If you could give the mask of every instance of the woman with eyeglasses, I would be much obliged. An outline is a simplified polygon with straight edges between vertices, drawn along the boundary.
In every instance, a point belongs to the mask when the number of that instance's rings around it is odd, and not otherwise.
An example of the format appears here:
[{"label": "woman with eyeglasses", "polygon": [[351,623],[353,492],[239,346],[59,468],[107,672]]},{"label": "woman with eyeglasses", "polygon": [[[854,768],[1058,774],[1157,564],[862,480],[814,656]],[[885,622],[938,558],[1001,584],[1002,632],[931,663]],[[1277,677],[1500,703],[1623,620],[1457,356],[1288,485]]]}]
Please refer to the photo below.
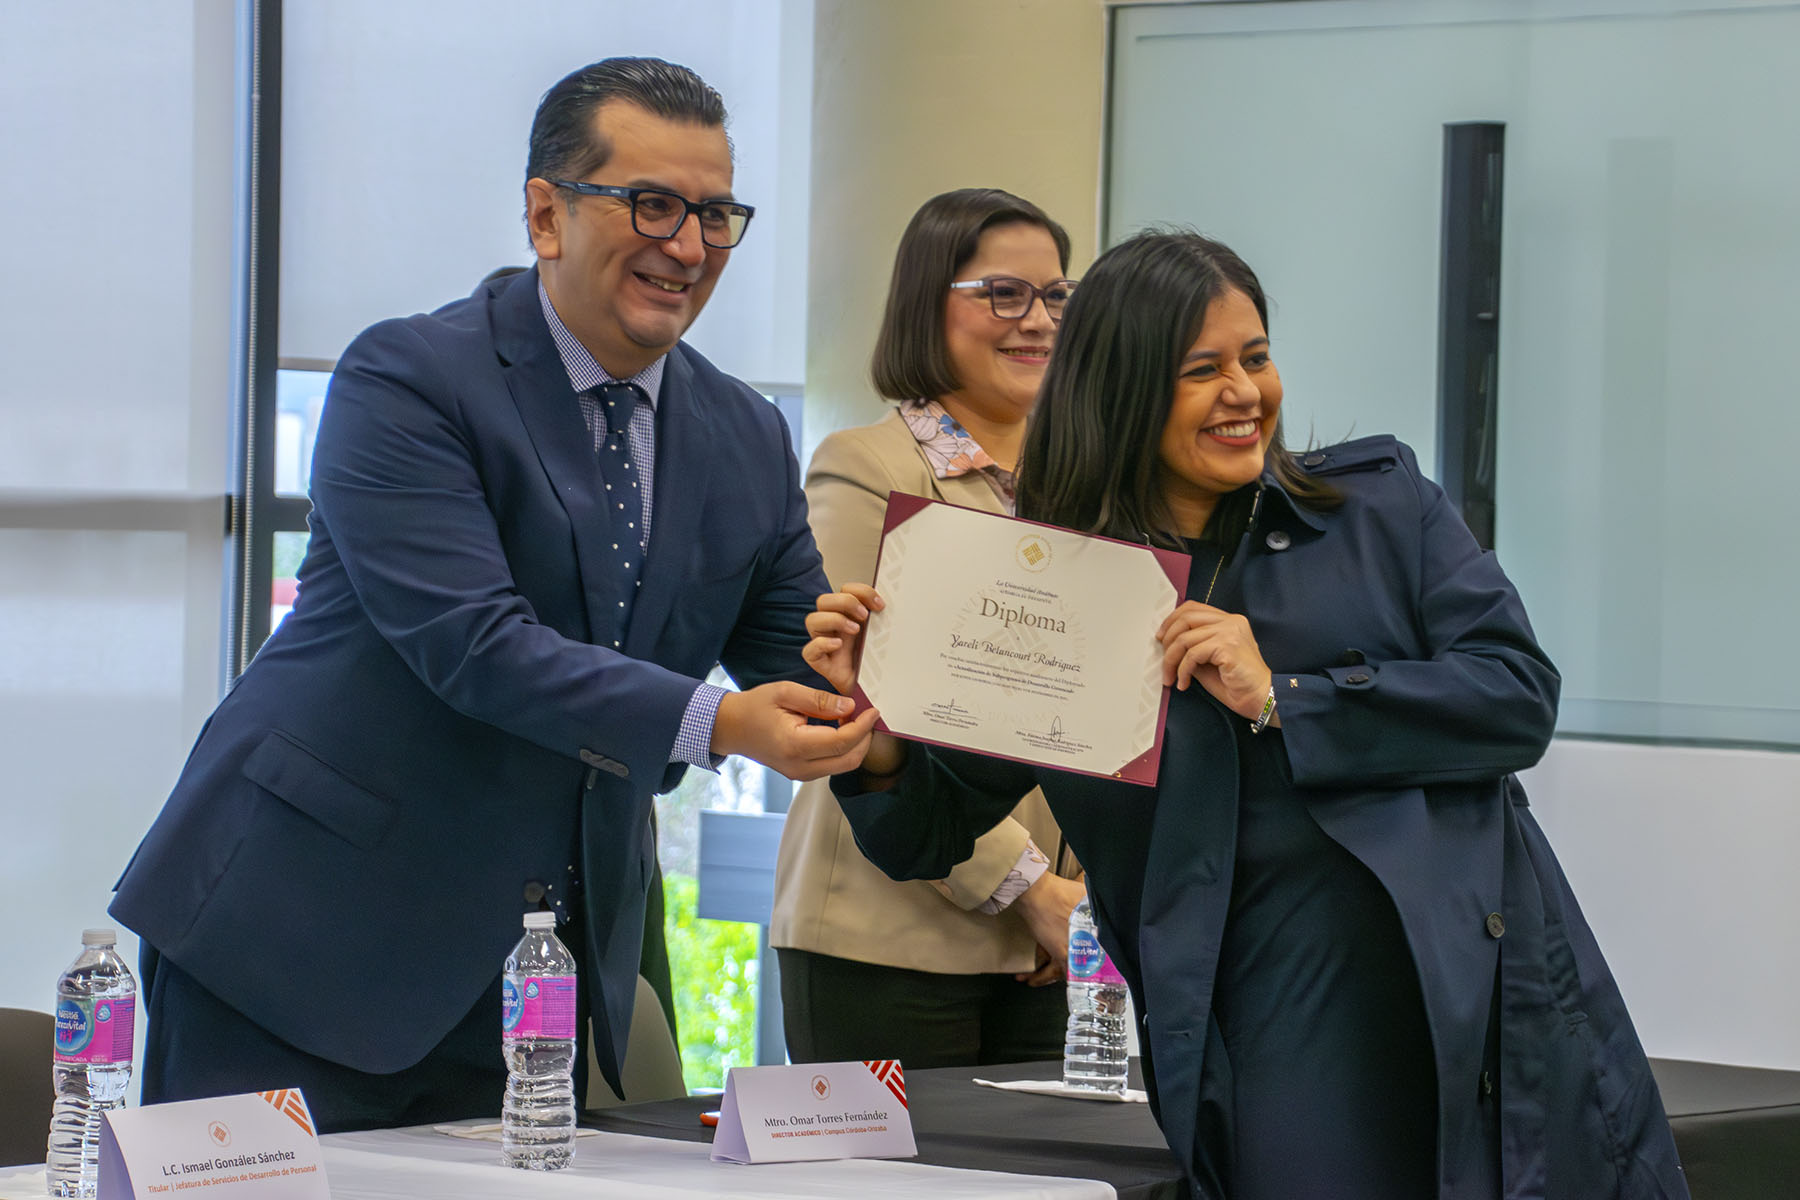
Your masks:
[{"label": "woman with eyeglasses", "polygon": [[[1149,789],[874,736],[861,770],[832,781],[861,843],[895,877],[932,876],[957,859],[1025,789],[1039,783],[1088,869],[1101,936],[1136,998],[1146,1075],[1163,1132],[1204,1200],[1499,1200],[1678,1200],[1688,1195],[1658,1090],[1617,988],[1515,776],[1542,756],[1554,728],[1560,677],[1534,637],[1517,592],[1403,443],[1382,435],[1291,455],[1279,432],[1283,388],[1269,339],[1267,302],[1254,272],[1225,246],[1194,234],[1152,232],[1125,241],[1096,260],[1068,308],[1023,455],[1019,515],[1078,530],[1187,552],[1192,560],[1186,596],[1154,630],[1170,692],[1158,785]],[[846,692],[853,683],[851,643],[879,596],[857,584],[820,600],[805,658]]]},{"label": "woman with eyeglasses", "polygon": [[[795,1062],[897,1059],[914,1068],[1059,1058],[1067,1010],[1062,982],[1069,912],[1083,892],[1078,870],[1040,793],[1014,798],[996,824],[930,881],[894,882],[864,858],[824,780],[801,788],[788,815],[780,850],[770,942],[778,951],[788,1051]],[[833,587],[873,576],[888,494],[893,490],[999,513],[1014,509],[1014,474],[1025,430],[1074,281],[1068,279],[1069,238],[1063,228],[1030,202],[996,189],[961,189],[932,198],[913,216],[901,239],[872,365],[876,391],[896,405],[880,422],[831,434],[814,452],[806,483],[811,525]]]}]

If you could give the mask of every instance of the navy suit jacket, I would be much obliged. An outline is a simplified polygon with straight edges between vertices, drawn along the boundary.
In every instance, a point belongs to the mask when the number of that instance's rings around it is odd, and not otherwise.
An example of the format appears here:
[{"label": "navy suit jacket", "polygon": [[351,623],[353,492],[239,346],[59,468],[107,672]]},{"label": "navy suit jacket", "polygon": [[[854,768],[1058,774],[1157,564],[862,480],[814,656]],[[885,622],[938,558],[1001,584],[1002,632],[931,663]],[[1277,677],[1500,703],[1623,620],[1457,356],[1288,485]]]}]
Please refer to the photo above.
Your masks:
[{"label": "navy suit jacket", "polygon": [[[1644,1200],[1687,1196],[1654,1080],[1606,964],[1511,773],[1538,761],[1553,732],[1560,678],[1534,638],[1519,598],[1491,553],[1482,551],[1440,489],[1420,474],[1412,452],[1390,437],[1370,437],[1306,454],[1304,465],[1342,490],[1344,505],[1324,514],[1296,506],[1271,475],[1222,581],[1220,606],[1244,613],[1272,671],[1294,790],[1320,828],[1372,870],[1393,899],[1419,971],[1439,1083],[1440,1196]],[[1199,1198],[1229,1196],[1232,1149],[1231,1083],[1211,1000],[1230,899],[1236,846],[1238,770],[1233,716],[1197,687],[1171,694],[1158,787],[1145,788],[942,750],[915,751],[891,791],[856,795],[854,775],[832,783],[865,854],[896,877],[937,878],[1036,781],[1087,871],[1103,942],[1133,989],[1154,1109]]]},{"label": "navy suit jacket", "polygon": [[630,1019],[652,852],[650,798],[680,779],[669,753],[693,690],[717,662],[744,688],[782,677],[818,682],[800,661],[804,618],[826,587],[785,425],[774,405],[682,344],[670,352],[657,409],[656,506],[641,586],[628,629],[621,629],[612,544],[638,532],[612,528],[588,431],[542,314],[535,270],[497,281],[433,313],[379,323],[358,337],[339,362],[325,406],[313,461],[311,538],[293,610],[206,724],[173,792],[120,881],[111,913],[244,1015],[305,1052],[368,1071],[389,1072],[414,1064],[464,1016],[495,977],[543,887],[556,899],[579,866],[589,945],[575,949],[593,986],[596,1056],[615,1091]]}]

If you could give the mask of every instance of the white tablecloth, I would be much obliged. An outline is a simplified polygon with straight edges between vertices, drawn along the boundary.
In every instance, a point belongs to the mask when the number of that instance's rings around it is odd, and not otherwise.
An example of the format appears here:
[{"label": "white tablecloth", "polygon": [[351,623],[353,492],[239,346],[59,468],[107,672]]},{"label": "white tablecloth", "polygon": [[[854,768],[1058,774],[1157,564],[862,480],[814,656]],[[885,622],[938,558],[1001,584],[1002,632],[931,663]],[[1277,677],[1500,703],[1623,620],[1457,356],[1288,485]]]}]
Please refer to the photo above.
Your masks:
[{"label": "white tablecloth", "polygon": [[[571,1166],[556,1172],[525,1172],[501,1166],[497,1143],[456,1138],[420,1128],[326,1135],[321,1141],[332,1200],[554,1200],[559,1197],[659,1200],[715,1200],[720,1197],[781,1198],[851,1196],[867,1200],[1114,1200],[1114,1189],[1099,1181],[952,1169],[896,1160],[859,1160],[747,1166],[710,1162],[710,1145],[611,1133],[580,1137]],[[0,1168],[0,1200],[42,1200],[46,1193],[43,1167]]]}]

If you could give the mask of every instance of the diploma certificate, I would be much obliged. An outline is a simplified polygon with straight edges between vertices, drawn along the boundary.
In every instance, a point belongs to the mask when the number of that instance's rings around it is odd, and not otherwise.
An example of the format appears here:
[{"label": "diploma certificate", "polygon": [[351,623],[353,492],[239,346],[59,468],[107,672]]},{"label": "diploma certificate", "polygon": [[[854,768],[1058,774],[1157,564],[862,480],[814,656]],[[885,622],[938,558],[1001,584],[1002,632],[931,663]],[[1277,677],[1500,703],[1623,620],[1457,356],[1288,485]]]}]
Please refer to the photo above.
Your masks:
[{"label": "diploma certificate", "polygon": [[1152,785],[1156,779],[1168,700],[1161,678],[1163,650],[1154,633],[1185,591],[1190,559],[1183,555],[895,493],[890,498],[875,583],[887,606],[868,620],[859,672],[860,697],[881,711],[879,727],[898,736],[1071,771]]}]

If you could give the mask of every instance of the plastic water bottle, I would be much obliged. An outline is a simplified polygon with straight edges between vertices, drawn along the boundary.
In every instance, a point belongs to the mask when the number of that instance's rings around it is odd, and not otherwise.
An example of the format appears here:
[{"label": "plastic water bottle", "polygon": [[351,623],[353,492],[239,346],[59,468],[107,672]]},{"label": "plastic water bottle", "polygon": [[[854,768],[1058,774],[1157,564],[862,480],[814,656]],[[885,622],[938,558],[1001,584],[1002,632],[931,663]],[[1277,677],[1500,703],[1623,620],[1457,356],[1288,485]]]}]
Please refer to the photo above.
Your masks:
[{"label": "plastic water bottle", "polygon": [[564,1168],[572,1157],[576,1133],[576,1111],[572,1081],[577,1011],[576,969],[573,958],[554,933],[555,914],[547,912],[524,913],[524,935],[504,963],[502,1037],[509,1072],[502,1112],[502,1148],[505,1164],[522,1169],[549,1170]]},{"label": "plastic water bottle", "polygon": [[1090,1091],[1118,1093],[1125,1089],[1128,1073],[1128,987],[1100,944],[1088,897],[1084,896],[1071,912],[1069,925],[1067,989],[1069,1015],[1066,1033],[1063,1079],[1065,1087]]},{"label": "plastic water bottle", "polygon": [[101,1124],[104,1112],[123,1107],[132,1069],[136,989],[134,978],[116,950],[116,932],[108,927],[83,931],[83,951],[58,981],[53,1060],[55,1097],[47,1148],[48,1194],[61,1197],[95,1197]]}]

